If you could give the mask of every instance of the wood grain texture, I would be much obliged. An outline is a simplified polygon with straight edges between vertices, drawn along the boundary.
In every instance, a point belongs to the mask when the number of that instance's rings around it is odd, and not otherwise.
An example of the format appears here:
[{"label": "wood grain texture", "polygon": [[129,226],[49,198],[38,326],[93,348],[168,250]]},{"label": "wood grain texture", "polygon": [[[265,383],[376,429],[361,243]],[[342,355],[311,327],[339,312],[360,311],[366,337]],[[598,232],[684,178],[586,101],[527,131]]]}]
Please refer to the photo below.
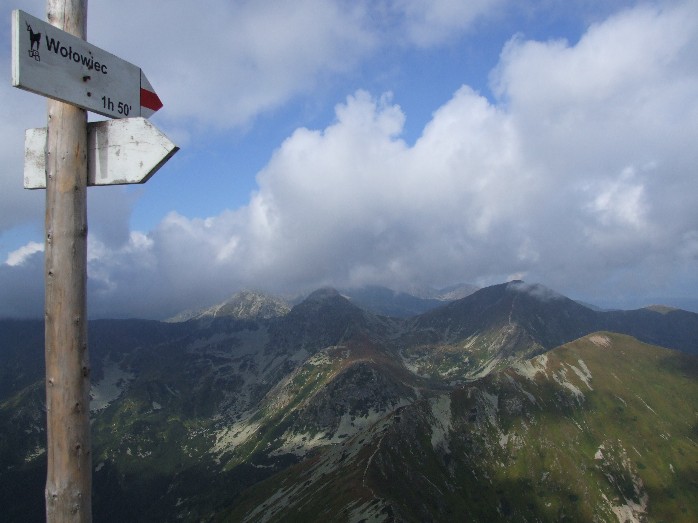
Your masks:
[{"label": "wood grain texture", "polygon": [[[46,369],[47,447],[48,464],[46,488],[46,514],[48,522],[91,522],[91,450],[89,416],[89,362],[87,342],[86,283],[87,232],[86,188],[87,172],[87,119],[85,110],[50,99],[48,108],[45,275],[45,347]],[[87,0],[47,0],[47,18],[50,23],[81,38],[85,38]]]}]

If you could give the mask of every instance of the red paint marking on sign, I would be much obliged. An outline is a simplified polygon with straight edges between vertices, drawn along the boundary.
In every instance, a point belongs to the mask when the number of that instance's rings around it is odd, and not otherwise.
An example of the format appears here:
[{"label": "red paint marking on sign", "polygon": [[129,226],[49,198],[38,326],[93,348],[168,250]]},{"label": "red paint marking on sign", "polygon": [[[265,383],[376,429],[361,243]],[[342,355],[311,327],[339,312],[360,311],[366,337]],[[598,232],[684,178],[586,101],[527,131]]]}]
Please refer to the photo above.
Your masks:
[{"label": "red paint marking on sign", "polygon": [[163,107],[163,103],[159,98],[156,93],[149,91],[145,89],[141,88],[140,91],[140,105],[149,109],[156,111]]}]

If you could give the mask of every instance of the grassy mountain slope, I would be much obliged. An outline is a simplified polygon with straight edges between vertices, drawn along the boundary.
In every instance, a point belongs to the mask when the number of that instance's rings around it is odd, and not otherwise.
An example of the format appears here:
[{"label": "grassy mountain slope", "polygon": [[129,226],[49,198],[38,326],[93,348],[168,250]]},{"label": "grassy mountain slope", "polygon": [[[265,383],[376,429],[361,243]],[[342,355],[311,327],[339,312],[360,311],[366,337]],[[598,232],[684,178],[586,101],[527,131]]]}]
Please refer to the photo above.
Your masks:
[{"label": "grassy mountain slope", "polygon": [[698,423],[698,361],[677,352],[646,345],[628,336],[598,332],[521,364],[445,394],[428,397],[389,414],[349,440],[333,446],[248,491],[241,502],[220,519],[228,521],[328,521],[358,521],[362,519],[377,521],[626,521],[694,521],[698,515]]},{"label": "grassy mountain slope", "polygon": [[465,378],[472,379],[483,377],[493,370],[505,368],[522,358],[531,357],[597,329],[599,324],[597,313],[540,285],[529,285],[519,281],[483,288],[469,296],[414,318],[403,341],[404,348],[401,352],[405,364],[421,375],[453,380]]},{"label": "grassy mountain slope", "polygon": [[632,335],[640,340],[692,354],[698,354],[698,313],[656,307],[629,311],[594,311],[539,284],[530,285],[518,280],[478,290],[473,294],[416,317],[407,323],[409,327],[400,341],[400,353],[406,366],[421,375],[448,380],[455,384],[459,380],[480,378],[497,369],[501,370],[524,358],[531,357],[595,331],[605,330]]}]

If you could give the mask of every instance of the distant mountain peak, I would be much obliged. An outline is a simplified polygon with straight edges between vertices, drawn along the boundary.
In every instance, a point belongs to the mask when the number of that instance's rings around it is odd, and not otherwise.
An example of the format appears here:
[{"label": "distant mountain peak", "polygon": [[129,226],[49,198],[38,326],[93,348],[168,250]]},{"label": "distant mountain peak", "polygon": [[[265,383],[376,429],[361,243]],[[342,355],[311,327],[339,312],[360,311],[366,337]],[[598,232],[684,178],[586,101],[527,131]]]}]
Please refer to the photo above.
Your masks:
[{"label": "distant mountain peak", "polygon": [[549,300],[564,299],[564,296],[549,288],[541,284],[537,283],[530,284],[520,280],[513,280],[505,284],[507,291],[511,291],[529,294],[533,297],[546,301]]},{"label": "distant mountain peak", "polygon": [[282,316],[290,312],[290,306],[280,298],[270,296],[263,293],[250,290],[243,290],[234,294],[227,300],[214,306],[182,313],[168,320],[173,323],[194,320],[212,320],[217,318],[226,317],[242,320],[264,320]]},{"label": "distant mountain peak", "polygon": [[330,287],[325,287],[314,291],[303,300],[291,309],[290,318],[297,318],[301,316],[320,314],[326,318],[328,314],[335,315],[347,313],[363,315],[363,311],[355,305],[345,296],[335,289]]},{"label": "distant mountain peak", "polygon": [[282,300],[262,293],[249,290],[244,290],[235,294],[226,302],[222,304],[218,310],[217,316],[229,316],[239,319],[248,319],[252,320],[269,319],[285,315],[290,309],[289,305]]},{"label": "distant mountain peak", "polygon": [[656,312],[662,314],[668,314],[668,313],[680,310],[680,309],[674,307],[662,305],[654,304],[656,305],[652,305],[645,307],[645,309]]},{"label": "distant mountain peak", "polygon": [[325,287],[314,291],[303,301],[322,301],[339,297],[342,295],[335,289],[331,287]]}]

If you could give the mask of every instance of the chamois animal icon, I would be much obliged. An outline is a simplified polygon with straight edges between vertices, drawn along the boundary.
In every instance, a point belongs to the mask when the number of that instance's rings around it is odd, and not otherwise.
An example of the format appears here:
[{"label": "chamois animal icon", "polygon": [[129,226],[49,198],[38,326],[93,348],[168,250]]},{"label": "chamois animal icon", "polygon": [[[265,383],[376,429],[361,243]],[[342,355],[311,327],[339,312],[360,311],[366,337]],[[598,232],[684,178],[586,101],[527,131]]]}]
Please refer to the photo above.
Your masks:
[{"label": "chamois animal icon", "polygon": [[31,43],[29,52],[29,56],[34,58],[38,61],[40,61],[39,51],[41,38],[42,34],[33,32],[32,28],[26,21],[25,23],[30,34],[30,43]]}]

